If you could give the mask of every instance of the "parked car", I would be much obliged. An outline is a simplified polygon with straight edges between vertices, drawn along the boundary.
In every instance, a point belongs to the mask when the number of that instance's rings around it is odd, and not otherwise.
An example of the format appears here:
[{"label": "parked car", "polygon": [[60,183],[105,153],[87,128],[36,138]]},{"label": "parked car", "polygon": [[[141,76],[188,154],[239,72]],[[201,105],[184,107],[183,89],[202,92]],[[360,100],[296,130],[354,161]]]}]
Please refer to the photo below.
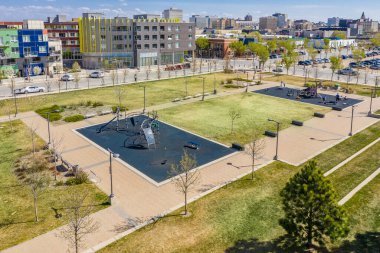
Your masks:
[{"label": "parked car", "polygon": [[45,88],[44,87],[34,86],[26,86],[26,87],[19,89],[15,89],[14,92],[16,94],[23,94],[34,93],[45,92]]},{"label": "parked car", "polygon": [[375,70],[380,70],[380,65],[374,65],[370,67],[370,69]]},{"label": "parked car", "polygon": [[346,55],[342,55],[341,58],[343,59],[347,59],[349,57]]},{"label": "parked car", "polygon": [[339,69],[338,74],[343,75],[348,75],[355,76],[359,73],[358,72],[353,70],[354,69],[349,68],[345,68],[345,69],[340,70]]},{"label": "parked car", "polygon": [[271,59],[277,59],[279,57],[277,55],[273,54],[268,57]]},{"label": "parked car", "polygon": [[104,73],[100,71],[96,71],[92,72],[89,76],[91,78],[100,78],[104,77]]},{"label": "parked car", "polygon": [[65,74],[61,77],[61,81],[74,81],[74,79],[73,75],[69,74]]},{"label": "parked car", "polygon": [[272,70],[272,71],[276,73],[282,73],[283,72],[283,68],[281,67],[277,67]]}]

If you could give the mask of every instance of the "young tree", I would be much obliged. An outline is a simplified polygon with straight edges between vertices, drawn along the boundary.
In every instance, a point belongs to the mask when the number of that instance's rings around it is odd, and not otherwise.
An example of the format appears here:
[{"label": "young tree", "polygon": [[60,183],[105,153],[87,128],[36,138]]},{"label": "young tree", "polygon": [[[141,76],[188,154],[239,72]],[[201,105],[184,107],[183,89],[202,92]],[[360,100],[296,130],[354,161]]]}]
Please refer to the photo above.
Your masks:
[{"label": "young tree", "polygon": [[113,86],[115,85],[115,81],[117,76],[117,74],[115,70],[111,70],[110,73],[111,78]]},{"label": "young tree", "polygon": [[341,69],[343,68],[342,59],[339,57],[335,56],[331,56],[330,59],[330,69],[332,70],[331,81],[333,80],[333,77],[336,71]]},{"label": "young tree", "polygon": [[29,129],[31,139],[32,147],[32,152],[34,156],[36,152],[36,132],[38,129],[38,127],[33,123],[32,123]]},{"label": "young tree", "polygon": [[208,38],[200,37],[198,38],[197,38],[195,42],[198,52],[198,53],[202,59],[203,53],[203,51],[209,48],[210,44],[209,40]]},{"label": "young tree", "polygon": [[231,133],[233,133],[234,129],[234,124],[237,119],[241,118],[241,112],[240,108],[236,107],[238,106],[234,106],[230,108],[228,114],[231,120]]},{"label": "young tree", "polygon": [[265,141],[262,137],[260,132],[259,132],[254,120],[252,120],[247,124],[246,128],[246,132],[249,137],[249,142],[246,146],[245,149],[245,153],[249,155],[251,158],[251,177],[252,181],[254,179],[254,175],[256,163],[257,160],[260,159],[263,153],[265,146]]},{"label": "young tree", "polygon": [[123,86],[116,86],[114,90],[115,91],[115,95],[117,99],[118,103],[118,106],[121,107],[122,101],[122,100],[124,97],[126,93],[126,89],[123,88]]},{"label": "young tree", "polygon": [[146,67],[146,80],[149,80],[149,78],[151,71],[151,67],[149,64],[147,69]]},{"label": "young tree", "polygon": [[78,62],[74,62],[72,66],[72,72],[80,72],[81,70],[81,68]]},{"label": "young tree", "polygon": [[60,237],[68,241],[70,247],[74,248],[75,252],[78,253],[80,248],[84,246],[84,241],[86,236],[97,231],[99,229],[99,225],[90,215],[93,210],[93,206],[88,200],[88,192],[72,192],[69,199],[65,200],[66,206],[65,211],[67,219],[68,224],[60,230]]},{"label": "young tree", "polygon": [[378,33],[371,39],[371,43],[373,47],[380,47],[380,33]]},{"label": "young tree", "polygon": [[332,41],[328,38],[324,38],[323,41],[324,43],[323,48],[325,52],[325,58],[329,57],[328,56],[328,52],[330,52],[330,41]]},{"label": "young tree", "polygon": [[184,214],[185,216],[188,215],[187,200],[188,202],[188,194],[191,189],[199,183],[200,177],[199,171],[195,170],[197,166],[197,162],[195,156],[190,155],[185,149],[181,161],[176,165],[172,165],[170,175],[173,176],[171,180],[175,185],[178,191],[182,193],[184,196],[185,209]]},{"label": "young tree", "polygon": [[[270,55],[268,49],[264,45],[260,44],[259,45],[257,48],[257,52],[256,53],[259,59],[260,69],[264,69],[265,65],[265,64],[268,60]],[[260,76],[261,78],[261,75]]]},{"label": "young tree", "polygon": [[290,55],[291,56],[287,55],[284,55],[282,59],[282,63],[283,63],[287,71],[287,75],[289,74],[289,70],[292,65],[294,62],[294,58]]},{"label": "young tree", "polygon": [[335,193],[329,181],[324,176],[322,172],[317,166],[316,161],[310,162],[287,183],[281,194],[285,217],[280,220],[280,224],[286,231],[290,239],[295,245],[305,247],[312,248],[314,242],[322,244],[329,239],[334,240],[338,238],[343,237],[348,234],[348,226],[346,213],[342,207],[338,205]]},{"label": "young tree", "polygon": [[277,48],[277,41],[275,40],[269,40],[267,43],[267,48],[268,46],[269,53],[273,53],[273,50],[274,52]]},{"label": "young tree", "polygon": [[55,182],[57,180],[58,166],[58,161],[62,154],[63,150],[63,137],[62,135],[59,139],[58,137],[53,135],[51,139],[50,148],[49,147],[49,152],[52,158],[53,158],[55,171],[54,172],[54,178]]},{"label": "young tree", "polygon": [[126,67],[125,70],[124,68],[122,72],[123,76],[123,83],[125,84],[127,82],[128,70]]},{"label": "young tree", "polygon": [[46,160],[43,156],[37,155],[39,156],[33,156],[29,158],[22,162],[21,166],[22,180],[23,184],[27,186],[30,189],[33,196],[35,222],[39,222],[38,211],[38,198],[49,185],[50,181],[50,177],[47,172],[48,168],[48,164]]},{"label": "young tree", "polygon": [[73,76],[74,76],[75,88],[78,89],[79,87],[79,83],[81,79],[80,72],[75,72]]}]

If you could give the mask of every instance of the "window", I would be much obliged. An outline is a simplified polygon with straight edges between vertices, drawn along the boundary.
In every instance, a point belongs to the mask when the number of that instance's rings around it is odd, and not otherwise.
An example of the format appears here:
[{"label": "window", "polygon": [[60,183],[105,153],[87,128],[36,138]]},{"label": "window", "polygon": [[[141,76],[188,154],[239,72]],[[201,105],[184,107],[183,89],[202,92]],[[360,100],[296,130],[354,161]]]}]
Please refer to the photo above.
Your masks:
[{"label": "window", "polygon": [[134,38],[137,40],[141,40],[141,35],[138,35]]},{"label": "window", "polygon": [[38,35],[38,41],[41,42],[43,41],[43,36],[42,35]]},{"label": "window", "polygon": [[179,40],[180,37],[179,34],[176,34],[175,37],[176,40]]},{"label": "window", "polygon": [[165,44],[163,43],[161,43],[160,46],[161,49],[164,49],[165,48]]},{"label": "window", "polygon": [[171,25],[170,27],[169,25],[167,28],[167,31],[171,31],[172,29]]},{"label": "window", "polygon": [[141,44],[138,44],[137,47],[137,49],[141,49]]},{"label": "window", "polygon": [[136,29],[136,31],[141,31],[141,26],[137,26]]},{"label": "window", "polygon": [[153,26],[152,29],[152,31],[157,31],[158,30],[157,26]]},{"label": "window", "polygon": [[170,42],[168,45],[167,43],[167,48],[170,49],[172,48],[172,44]]},{"label": "window", "polygon": [[192,47],[192,42],[189,42],[188,45],[189,48]]},{"label": "window", "polygon": [[46,46],[39,46],[39,53],[46,53]]},{"label": "window", "polygon": [[11,42],[17,42],[18,40],[17,36],[15,35],[13,35],[9,38],[11,38]]},{"label": "window", "polygon": [[149,31],[149,26],[144,26],[144,31]]},{"label": "window", "polygon": [[69,43],[72,45],[76,45],[76,41],[73,41],[73,40]]},{"label": "window", "polygon": [[172,40],[172,35],[168,35],[168,40]]},{"label": "window", "polygon": [[144,35],[144,40],[149,40],[149,35]]},{"label": "window", "polygon": [[23,35],[22,37],[22,41],[25,42],[30,42],[30,36],[28,35]]},{"label": "window", "polygon": [[101,39],[103,42],[106,38],[106,36],[105,35],[101,35]]},{"label": "window", "polygon": [[191,31],[193,30],[193,26],[190,26],[188,27],[190,32]]},{"label": "window", "polygon": [[150,45],[149,44],[145,44],[144,47],[144,49],[149,49],[150,47]]},{"label": "window", "polygon": [[165,39],[165,35],[160,35],[160,39],[163,40]]},{"label": "window", "polygon": [[164,26],[160,26],[160,31],[165,31],[165,27]]},{"label": "window", "polygon": [[179,42],[176,42],[175,44],[175,48],[178,49],[179,47]]},{"label": "window", "polygon": [[189,39],[193,39],[193,35],[191,34],[189,34],[188,37]]},{"label": "window", "polygon": [[76,33],[70,33],[71,38],[72,37],[75,37],[76,35]]},{"label": "window", "polygon": [[155,49],[157,49],[157,47],[158,49],[157,44],[152,44],[152,48]]},{"label": "window", "polygon": [[11,49],[12,53],[19,53],[19,48],[17,47],[12,47]]},{"label": "window", "polygon": [[158,36],[157,35],[153,35],[152,38],[152,40],[157,40],[158,38]]},{"label": "window", "polygon": [[178,26],[177,25],[175,30],[177,31],[180,31],[180,27]]},{"label": "window", "polygon": [[0,45],[3,45],[4,44],[4,40],[3,37],[0,37]]},{"label": "window", "polygon": [[29,47],[25,47],[24,50],[24,54],[25,56],[29,56],[31,53],[31,48]]}]

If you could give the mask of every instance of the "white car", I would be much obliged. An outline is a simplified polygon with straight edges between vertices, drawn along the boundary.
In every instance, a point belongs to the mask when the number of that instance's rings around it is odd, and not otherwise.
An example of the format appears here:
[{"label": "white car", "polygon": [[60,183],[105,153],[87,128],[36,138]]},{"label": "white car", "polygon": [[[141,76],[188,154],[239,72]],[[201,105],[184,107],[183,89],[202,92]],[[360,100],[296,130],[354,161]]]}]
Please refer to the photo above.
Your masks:
[{"label": "white car", "polygon": [[89,76],[91,78],[103,78],[104,77],[104,73],[100,71],[94,71],[96,72],[92,72]]},{"label": "white car", "polygon": [[23,94],[34,93],[45,92],[45,88],[44,87],[32,86],[26,86],[26,87],[19,89],[14,90],[15,94]]},{"label": "white car", "polygon": [[73,75],[69,74],[65,74],[61,77],[61,81],[74,81],[74,79]]}]

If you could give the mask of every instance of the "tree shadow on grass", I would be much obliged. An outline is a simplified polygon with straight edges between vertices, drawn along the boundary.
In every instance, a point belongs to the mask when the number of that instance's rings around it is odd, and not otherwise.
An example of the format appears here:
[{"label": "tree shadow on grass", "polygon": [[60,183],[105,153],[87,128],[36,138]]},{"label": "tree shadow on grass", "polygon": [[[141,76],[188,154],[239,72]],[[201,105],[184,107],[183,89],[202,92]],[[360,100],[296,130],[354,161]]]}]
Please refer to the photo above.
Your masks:
[{"label": "tree shadow on grass", "polygon": [[323,246],[314,246],[312,250],[307,250],[297,247],[291,246],[291,239],[284,236],[271,241],[260,241],[256,238],[252,238],[247,240],[237,240],[233,246],[225,250],[225,253],[268,253],[266,252],[280,253],[312,252],[325,253],[380,253],[380,232],[367,232],[362,234],[358,234],[355,236],[355,240],[351,241],[346,240],[338,247],[333,248],[330,250]]}]

